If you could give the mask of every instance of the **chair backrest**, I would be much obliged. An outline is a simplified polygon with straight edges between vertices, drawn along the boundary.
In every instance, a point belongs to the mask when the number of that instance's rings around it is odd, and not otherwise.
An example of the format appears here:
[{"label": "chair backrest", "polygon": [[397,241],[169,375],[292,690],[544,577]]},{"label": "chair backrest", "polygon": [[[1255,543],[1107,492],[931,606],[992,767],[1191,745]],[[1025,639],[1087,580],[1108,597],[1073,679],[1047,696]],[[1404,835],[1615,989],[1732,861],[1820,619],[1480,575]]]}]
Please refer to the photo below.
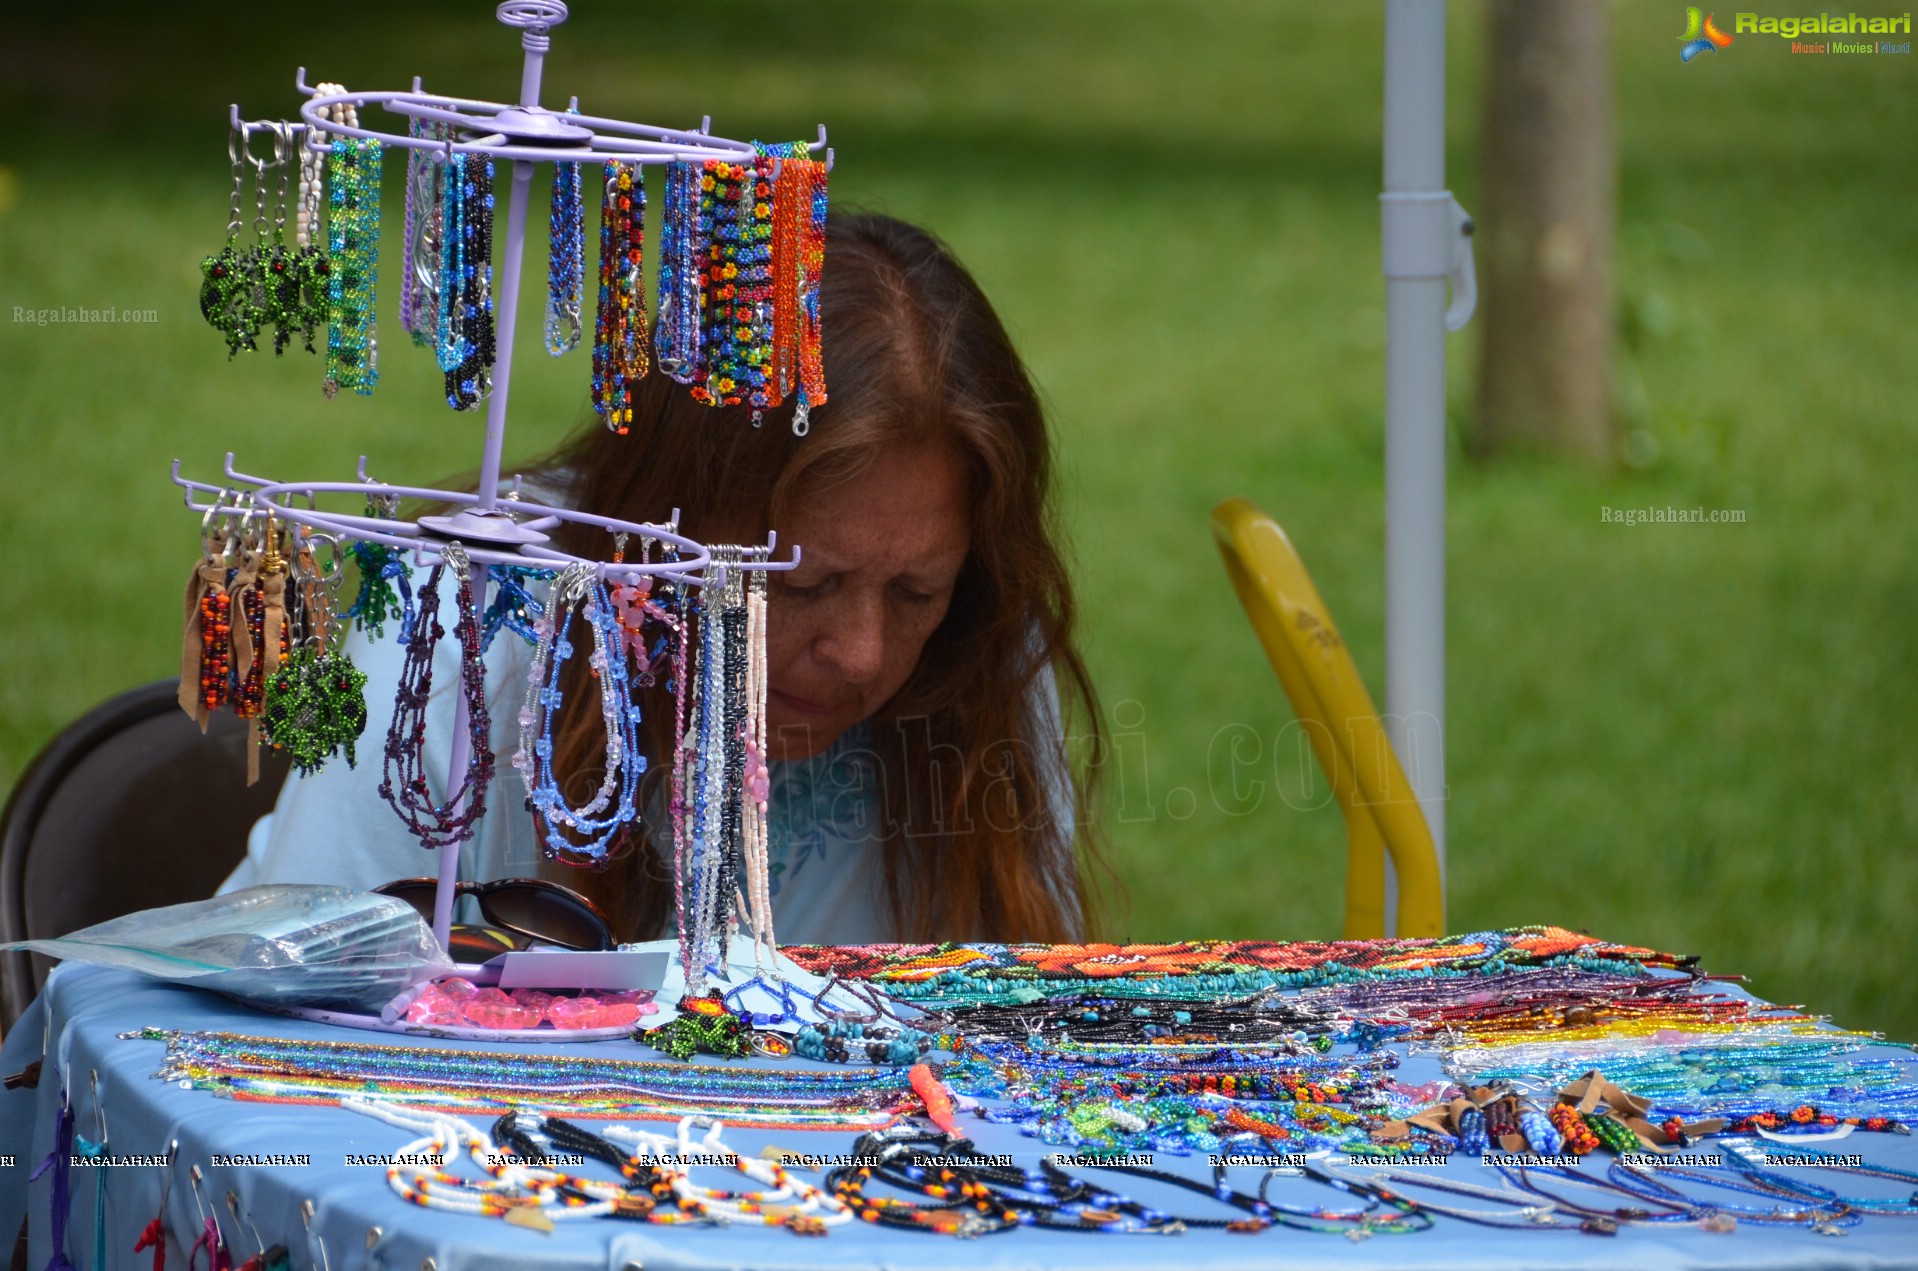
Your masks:
[{"label": "chair backrest", "polygon": [[1384,854],[1390,851],[1400,887],[1397,935],[1434,936],[1445,934],[1442,881],[1431,833],[1357,668],[1306,568],[1281,527],[1247,500],[1234,497],[1215,507],[1210,519],[1214,537],[1236,591],[1346,816],[1349,843],[1344,934],[1348,939],[1384,936]]},{"label": "chair backrest", "polygon": [[[209,897],[244,856],[249,827],[272,808],[289,766],[285,758],[269,750],[262,757],[260,782],[250,788],[245,785],[247,726],[231,715],[215,715],[205,734],[177,706],[177,680],[166,680],[127,691],[96,708],[57,735],[33,761],[14,788],[0,819],[0,938],[9,941],[62,935],[129,912]],[[38,954],[0,953],[0,1023],[9,1028],[42,985],[51,962]]]}]

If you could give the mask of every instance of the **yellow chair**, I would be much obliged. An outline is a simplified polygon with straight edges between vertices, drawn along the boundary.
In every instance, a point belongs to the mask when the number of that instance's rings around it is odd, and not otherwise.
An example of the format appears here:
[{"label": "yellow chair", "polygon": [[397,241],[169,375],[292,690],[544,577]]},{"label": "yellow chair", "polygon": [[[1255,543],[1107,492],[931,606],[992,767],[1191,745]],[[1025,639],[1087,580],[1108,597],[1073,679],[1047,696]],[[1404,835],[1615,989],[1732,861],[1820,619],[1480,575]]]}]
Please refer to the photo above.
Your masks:
[{"label": "yellow chair", "polygon": [[1384,936],[1384,852],[1391,852],[1399,883],[1398,936],[1438,936],[1445,933],[1441,874],[1430,830],[1359,673],[1300,557],[1279,525],[1242,497],[1220,503],[1211,514],[1211,529],[1234,587],[1344,812],[1349,836],[1344,936],[1353,940]]}]

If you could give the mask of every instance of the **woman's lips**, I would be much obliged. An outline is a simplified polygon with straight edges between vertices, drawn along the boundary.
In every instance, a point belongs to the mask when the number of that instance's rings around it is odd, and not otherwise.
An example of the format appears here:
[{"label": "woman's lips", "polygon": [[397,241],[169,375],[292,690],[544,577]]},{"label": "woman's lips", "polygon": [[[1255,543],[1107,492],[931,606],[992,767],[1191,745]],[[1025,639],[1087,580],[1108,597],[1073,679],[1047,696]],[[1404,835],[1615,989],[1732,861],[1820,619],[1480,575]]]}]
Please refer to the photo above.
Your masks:
[{"label": "woman's lips", "polygon": [[769,690],[769,696],[796,714],[819,717],[829,716],[835,713],[833,708],[814,703],[777,690]]}]

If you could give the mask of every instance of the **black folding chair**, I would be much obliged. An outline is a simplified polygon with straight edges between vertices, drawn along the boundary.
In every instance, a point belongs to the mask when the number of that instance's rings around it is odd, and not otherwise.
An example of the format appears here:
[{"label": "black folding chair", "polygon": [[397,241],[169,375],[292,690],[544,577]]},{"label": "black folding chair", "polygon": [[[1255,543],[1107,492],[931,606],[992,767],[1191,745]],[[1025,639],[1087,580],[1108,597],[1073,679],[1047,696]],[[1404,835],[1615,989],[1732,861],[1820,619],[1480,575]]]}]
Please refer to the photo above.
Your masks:
[{"label": "black folding chair", "polygon": [[[228,714],[215,715],[206,734],[180,709],[176,700],[177,680],[166,680],[122,692],[57,734],[23,773],[0,816],[0,941],[59,936],[129,912],[209,897],[244,856],[247,834],[254,821],[271,810],[290,764],[271,750],[262,755],[260,782],[245,786],[247,724]],[[38,954],[0,953],[0,1033],[10,1028],[42,986],[52,962]]]}]

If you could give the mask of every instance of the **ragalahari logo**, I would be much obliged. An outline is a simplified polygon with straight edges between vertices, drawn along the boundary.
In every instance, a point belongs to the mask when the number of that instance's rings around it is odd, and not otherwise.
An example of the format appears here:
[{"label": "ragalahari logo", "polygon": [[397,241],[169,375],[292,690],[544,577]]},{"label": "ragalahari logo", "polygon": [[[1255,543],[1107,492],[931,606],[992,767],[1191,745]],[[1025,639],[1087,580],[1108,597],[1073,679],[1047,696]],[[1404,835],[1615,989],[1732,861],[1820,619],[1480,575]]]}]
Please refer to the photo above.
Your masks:
[{"label": "ragalahari logo", "polygon": [[1701,20],[1701,10],[1696,7],[1687,7],[1686,31],[1678,38],[1685,43],[1681,53],[1681,60],[1687,64],[1698,54],[1723,48],[1732,43],[1734,37],[1717,28],[1713,20],[1715,14],[1706,13]]}]

